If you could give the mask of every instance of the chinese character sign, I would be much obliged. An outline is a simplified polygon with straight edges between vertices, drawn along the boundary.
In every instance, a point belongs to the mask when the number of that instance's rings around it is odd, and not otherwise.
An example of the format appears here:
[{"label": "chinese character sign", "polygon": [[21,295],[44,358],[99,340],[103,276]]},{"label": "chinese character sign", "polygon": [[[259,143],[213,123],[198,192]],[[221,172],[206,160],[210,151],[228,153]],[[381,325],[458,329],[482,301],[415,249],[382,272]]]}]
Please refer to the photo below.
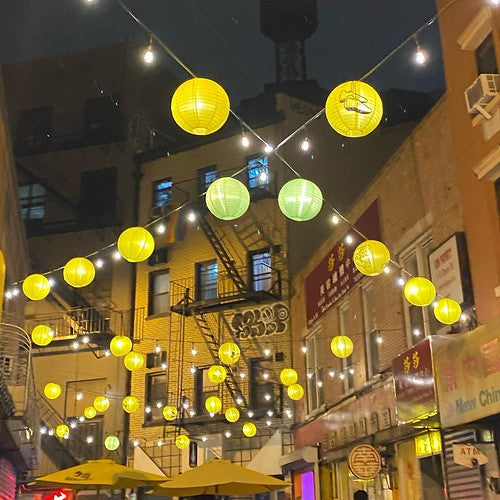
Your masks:
[{"label": "chinese character sign", "polygon": [[[361,239],[354,234],[355,240],[352,245],[347,245],[344,240],[346,235],[332,248],[319,264],[305,279],[306,297],[306,310],[308,327],[316,321],[349,291],[363,276],[356,268],[352,260],[353,254],[357,244],[361,243]],[[380,240],[380,232],[377,200],[375,201],[354,224],[357,229],[370,239]]]},{"label": "chinese character sign", "polygon": [[428,416],[436,411],[436,402],[430,343],[429,339],[425,339],[411,349],[397,357],[393,362],[394,383],[395,383],[397,417],[398,421],[404,423],[426,416]]}]

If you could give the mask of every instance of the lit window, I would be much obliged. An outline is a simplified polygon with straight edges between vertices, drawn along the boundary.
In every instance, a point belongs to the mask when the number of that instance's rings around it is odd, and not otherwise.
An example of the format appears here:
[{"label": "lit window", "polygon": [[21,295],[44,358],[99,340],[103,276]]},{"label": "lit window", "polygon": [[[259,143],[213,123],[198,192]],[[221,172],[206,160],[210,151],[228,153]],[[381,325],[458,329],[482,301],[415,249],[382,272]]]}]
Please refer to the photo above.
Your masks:
[{"label": "lit window", "polygon": [[163,420],[162,411],[167,402],[167,375],[164,371],[160,372],[150,373],[146,375],[146,402],[145,406],[151,408],[151,412],[145,414],[146,421],[157,420]]},{"label": "lit window", "polygon": [[265,187],[269,185],[270,181],[269,175],[268,156],[263,156],[265,157],[249,158],[248,161],[247,173],[248,177],[248,185],[249,189],[253,189]]},{"label": "lit window", "polygon": [[196,296],[197,300],[208,300],[216,298],[218,294],[218,267],[216,259],[209,261],[203,262],[195,264],[196,280]]},{"label": "lit window", "polygon": [[36,184],[30,184],[19,186],[19,197],[21,208],[22,216],[24,220],[43,220],[45,213],[45,188],[40,184],[34,183]]},{"label": "lit window", "polygon": [[169,178],[156,181],[153,184],[153,208],[159,208],[168,207],[171,202],[173,181]]},{"label": "lit window", "polygon": [[217,168],[216,165],[198,169],[197,173],[198,189],[198,194],[205,193],[208,188],[217,178]]},{"label": "lit window", "polygon": [[250,265],[251,281],[254,291],[270,291],[272,285],[271,252],[266,248],[265,250],[255,251],[250,254]]}]

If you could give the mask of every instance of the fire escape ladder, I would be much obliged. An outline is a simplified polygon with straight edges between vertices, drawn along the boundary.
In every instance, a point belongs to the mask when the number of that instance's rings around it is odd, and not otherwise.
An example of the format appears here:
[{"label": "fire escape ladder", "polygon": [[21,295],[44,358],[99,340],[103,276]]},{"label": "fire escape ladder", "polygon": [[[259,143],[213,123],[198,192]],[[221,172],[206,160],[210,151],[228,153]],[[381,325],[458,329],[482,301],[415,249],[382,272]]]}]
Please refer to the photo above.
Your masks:
[{"label": "fire escape ladder", "polygon": [[206,219],[205,215],[201,215],[199,219],[200,227],[201,227],[215,252],[222,263],[226,271],[240,293],[244,293],[247,292],[247,284],[236,268],[235,263],[227,249],[224,246],[215,231]]},{"label": "fire escape ladder", "polygon": [[[213,330],[205,314],[200,310],[195,310],[193,313],[193,317],[197,327],[200,332],[212,358],[215,363],[219,363],[219,358],[218,351],[221,344]],[[240,406],[243,408],[247,408],[247,401],[237,379],[236,372],[237,368],[227,366],[227,376],[225,382],[225,384],[234,402],[237,398],[241,398],[243,402]]]}]

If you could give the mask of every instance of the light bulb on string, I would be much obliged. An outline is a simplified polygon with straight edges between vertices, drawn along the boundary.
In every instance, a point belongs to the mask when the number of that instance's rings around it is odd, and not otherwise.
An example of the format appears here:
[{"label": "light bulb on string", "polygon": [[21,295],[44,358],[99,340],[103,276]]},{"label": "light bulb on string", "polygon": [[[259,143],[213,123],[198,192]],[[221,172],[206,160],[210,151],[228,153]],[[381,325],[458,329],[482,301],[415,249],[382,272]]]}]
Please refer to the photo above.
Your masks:
[{"label": "light bulb on string", "polygon": [[263,171],[262,171],[259,176],[259,178],[260,182],[265,183],[267,181],[268,177],[268,176],[267,172]]},{"label": "light bulb on string", "polygon": [[56,280],[55,279],[51,277],[51,278],[48,279],[48,280],[50,287],[52,287],[56,284]]},{"label": "light bulb on string", "polygon": [[332,370],[331,369],[328,373],[328,375],[331,377],[329,378],[334,378],[335,374],[336,373]]},{"label": "light bulb on string", "polygon": [[307,346],[303,345],[301,348],[302,353],[305,353],[303,354],[307,353]]},{"label": "light bulb on string", "polygon": [[415,34],[414,38],[416,46],[416,49],[413,56],[415,63],[421,66],[425,64],[427,62],[428,58],[427,54],[422,48],[419,43],[417,36]]},{"label": "light bulb on string", "polygon": [[248,417],[251,418],[254,416],[254,412],[251,410],[250,409],[247,413]]},{"label": "light bulb on string", "polygon": [[189,222],[194,222],[196,219],[196,214],[192,211],[191,210],[188,214],[187,218]]},{"label": "light bulb on string", "polygon": [[403,287],[405,284],[405,279],[401,276],[397,278],[396,283],[399,285],[397,286]]},{"label": "light bulb on string", "polygon": [[267,348],[263,351],[265,357],[270,357],[271,355],[271,349]]},{"label": "light bulb on string", "polygon": [[248,137],[244,134],[243,133],[240,140],[242,147],[247,148],[249,147],[250,143],[250,141]]},{"label": "light bulb on string", "polygon": [[19,295],[20,291],[18,288],[13,288],[12,290],[12,294],[15,298],[16,297]]},{"label": "light bulb on string", "polygon": [[354,239],[352,235],[348,234],[345,239],[346,244],[351,245],[354,241]]},{"label": "light bulb on string", "polygon": [[156,227],[156,232],[159,234],[164,234],[166,230],[166,228],[165,224],[161,223]]},{"label": "light bulb on string", "polygon": [[122,260],[120,259],[122,258],[120,253],[117,249],[113,254],[113,259],[116,261]]},{"label": "light bulb on string", "polygon": [[152,39],[151,39],[149,44],[143,55],[143,59],[145,63],[149,65],[153,63],[155,59],[155,55],[153,51],[153,46]]},{"label": "light bulb on string", "polygon": [[386,265],[383,270],[383,271],[385,274],[389,274],[391,271],[390,267],[387,265]]},{"label": "light bulb on string", "polygon": [[160,345],[158,340],[156,340],[155,351],[157,354],[161,353],[162,349]]},{"label": "light bulb on string", "polygon": [[274,149],[272,145],[266,144],[264,148],[264,152],[268,154],[272,152],[273,152]]},{"label": "light bulb on string", "polygon": [[193,345],[192,349],[191,350],[191,355],[193,356],[197,355],[198,352],[195,346]]},{"label": "light bulb on string", "polygon": [[309,151],[311,146],[311,143],[307,136],[305,137],[301,143],[300,146],[301,150],[305,152]]},{"label": "light bulb on string", "polygon": [[104,262],[103,259],[99,258],[94,262],[95,267],[99,269],[100,269],[104,266]]},{"label": "light bulb on string", "polygon": [[335,225],[339,224],[340,220],[340,219],[335,213],[331,218],[331,222]]}]

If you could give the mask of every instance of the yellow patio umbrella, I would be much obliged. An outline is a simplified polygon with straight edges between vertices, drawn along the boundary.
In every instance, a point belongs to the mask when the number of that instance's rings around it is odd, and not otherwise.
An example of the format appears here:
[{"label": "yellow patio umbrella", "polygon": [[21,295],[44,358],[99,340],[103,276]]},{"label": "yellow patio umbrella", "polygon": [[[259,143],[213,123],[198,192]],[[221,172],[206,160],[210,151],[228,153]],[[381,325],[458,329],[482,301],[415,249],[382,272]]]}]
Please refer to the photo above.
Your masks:
[{"label": "yellow patio umbrella", "polygon": [[91,460],[79,465],[37,478],[35,484],[50,486],[56,486],[67,487],[77,490],[93,490],[134,488],[142,486],[152,486],[158,483],[162,483],[170,478],[138,470],[121,465],[110,459],[100,459],[98,460]]},{"label": "yellow patio umbrella", "polygon": [[291,485],[287,482],[268,476],[233,463],[229,461],[216,459],[206,462],[201,465],[185,472],[168,482],[154,488],[153,493],[163,495],[174,496],[217,495],[248,495],[283,489]]}]

